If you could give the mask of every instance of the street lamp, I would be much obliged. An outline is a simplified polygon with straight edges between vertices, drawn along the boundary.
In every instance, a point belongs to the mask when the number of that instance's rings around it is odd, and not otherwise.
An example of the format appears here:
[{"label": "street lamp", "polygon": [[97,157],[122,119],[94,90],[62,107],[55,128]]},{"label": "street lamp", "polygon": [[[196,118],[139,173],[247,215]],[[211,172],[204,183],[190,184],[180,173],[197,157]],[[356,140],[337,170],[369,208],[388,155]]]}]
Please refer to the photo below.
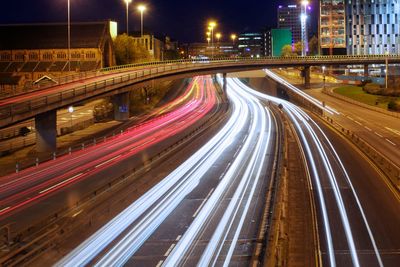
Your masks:
[{"label": "street lamp", "polygon": [[72,106],[71,105],[68,109],[69,114],[70,112],[70,118],[71,130],[72,132],[72,130],[73,122],[72,124],[73,115],[72,115],[74,111],[74,107]]},{"label": "street lamp", "polygon": [[234,45],[236,38],[237,40],[237,35],[235,34],[231,34],[231,36],[230,36],[233,43]]},{"label": "street lamp", "polygon": [[324,66],[322,66],[323,76],[323,87],[324,91],[326,87],[326,78],[325,73],[326,67]]},{"label": "street lamp", "polygon": [[128,36],[129,34],[129,4],[133,1],[131,0],[124,0],[126,4],[126,32]]},{"label": "street lamp", "polygon": [[70,73],[71,69],[70,63],[71,51],[71,33],[70,16],[70,0],[68,0],[67,3],[68,23],[67,22],[68,34],[68,70]]},{"label": "street lamp", "polygon": [[301,4],[302,8],[301,13],[301,35],[302,41],[301,39],[302,47],[302,56],[306,56],[307,52],[308,41],[307,32],[307,18],[308,18],[307,14],[307,10],[309,3],[310,2],[306,0],[302,0]]},{"label": "street lamp", "polygon": [[140,10],[141,16],[141,37],[143,37],[143,15],[145,10],[146,12],[146,6],[144,5],[139,5],[138,8],[139,12]]},{"label": "street lamp", "polygon": [[209,25],[208,29],[210,30],[211,34],[211,42],[212,54],[212,58],[214,58],[214,29],[217,25],[217,23],[213,21],[211,21],[210,23],[209,21],[208,27]]}]

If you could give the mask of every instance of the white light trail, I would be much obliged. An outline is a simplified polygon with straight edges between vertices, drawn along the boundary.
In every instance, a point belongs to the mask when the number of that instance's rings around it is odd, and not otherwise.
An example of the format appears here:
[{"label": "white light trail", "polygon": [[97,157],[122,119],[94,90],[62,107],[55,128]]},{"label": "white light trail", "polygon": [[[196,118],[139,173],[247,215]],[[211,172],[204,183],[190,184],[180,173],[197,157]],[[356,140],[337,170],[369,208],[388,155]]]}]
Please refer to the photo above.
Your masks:
[{"label": "white light trail", "polygon": [[[304,147],[312,168],[316,185],[323,218],[327,243],[330,266],[336,266],[332,238],[332,233],[330,232],[329,219],[326,207],[325,200],[320,181],[320,175],[316,168],[314,156],[309,145],[311,140],[317,149],[320,159],[322,160],[325,171],[329,178],[329,181],[332,187],[336,202],[344,229],[347,241],[354,266],[360,266],[356,248],[345,205],[338,185],[337,178],[327,154],[318,134],[316,133],[311,125],[315,126],[328,144],[330,149],[334,156],[334,161],[338,162],[341,170],[344,173],[346,181],[351,189],[366,228],[378,262],[379,266],[383,266],[379,251],[363,209],[358,197],[345,168],[333,146],[323,131],[314,120],[313,120],[302,110],[298,107],[284,100],[263,94],[248,88],[246,90],[261,98],[283,105],[285,111],[291,119],[300,135]],[[300,124],[303,124],[311,138],[306,138],[305,133]]]}]

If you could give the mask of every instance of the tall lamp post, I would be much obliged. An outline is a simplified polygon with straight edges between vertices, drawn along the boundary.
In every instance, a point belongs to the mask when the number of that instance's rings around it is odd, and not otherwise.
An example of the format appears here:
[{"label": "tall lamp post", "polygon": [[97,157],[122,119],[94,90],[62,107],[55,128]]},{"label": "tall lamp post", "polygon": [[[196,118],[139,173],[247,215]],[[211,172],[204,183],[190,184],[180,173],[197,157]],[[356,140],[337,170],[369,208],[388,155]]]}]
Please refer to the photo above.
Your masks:
[{"label": "tall lamp post", "polygon": [[217,47],[215,48],[219,49],[217,51],[219,56],[220,54],[220,40],[222,36],[222,34],[220,33],[216,33],[215,37],[217,38]]},{"label": "tall lamp post", "polygon": [[301,39],[302,47],[302,56],[306,56],[307,54],[308,39],[307,32],[307,17],[308,19],[307,12],[309,1],[307,0],[302,0],[301,5],[302,6],[301,13],[301,35],[302,41]]},{"label": "tall lamp post", "polygon": [[143,37],[143,15],[145,10],[146,12],[146,6],[144,5],[139,5],[138,8],[139,12],[140,10],[141,18],[141,37]]},{"label": "tall lamp post", "polygon": [[126,34],[129,35],[129,4],[133,1],[131,0],[124,0],[126,4]]},{"label": "tall lamp post", "polygon": [[211,42],[212,54],[212,58],[214,58],[214,29],[217,25],[216,22],[212,21],[209,24],[209,29],[211,33]]},{"label": "tall lamp post", "polygon": [[70,73],[71,69],[70,63],[71,51],[71,33],[70,16],[70,0],[68,0],[67,3],[67,13],[68,19],[67,17],[68,23],[67,22],[68,34],[68,70]]},{"label": "tall lamp post", "polygon": [[323,76],[323,87],[324,91],[326,87],[326,77],[325,73],[326,67],[324,66],[322,66]]}]

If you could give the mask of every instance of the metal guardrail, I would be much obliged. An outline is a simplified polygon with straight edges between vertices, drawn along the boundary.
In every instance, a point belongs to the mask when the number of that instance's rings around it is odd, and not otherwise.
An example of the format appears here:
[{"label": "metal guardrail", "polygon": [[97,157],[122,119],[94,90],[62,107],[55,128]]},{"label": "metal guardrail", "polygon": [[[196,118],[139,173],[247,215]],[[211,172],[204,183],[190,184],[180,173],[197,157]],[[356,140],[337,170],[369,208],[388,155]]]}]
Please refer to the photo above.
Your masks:
[{"label": "metal guardrail", "polygon": [[400,191],[400,167],[398,166],[392,161],[379,152],[371,145],[366,141],[353,132],[347,129],[333,119],[328,116],[321,117],[327,122],[335,129],[343,135],[360,150],[389,178],[390,182],[395,186],[398,191]]},{"label": "metal guardrail", "polygon": [[[66,105],[113,90],[116,87],[121,87],[146,80],[163,76],[177,74],[189,71],[197,71],[208,70],[212,68],[251,67],[259,67],[297,65],[361,64],[382,63],[389,59],[392,63],[400,63],[400,55],[380,55],[376,56],[329,56],[289,57],[271,57],[249,58],[217,59],[210,60],[206,59],[185,60],[154,62],[135,64],[106,68],[96,72],[87,72],[69,76],[61,77],[58,80],[59,84],[71,84],[70,88],[54,93],[39,97],[33,97],[29,100],[3,105],[0,109],[0,127],[25,119],[32,115],[37,109],[49,107],[48,110],[57,108],[57,105]],[[104,75],[104,79],[82,85],[73,83],[73,82],[82,81],[95,77],[100,77]],[[116,74],[116,76],[109,78],[110,74]],[[112,86],[111,90],[106,89]],[[29,114],[24,117],[23,114]],[[52,105],[51,109],[48,105]]]},{"label": "metal guardrail", "polygon": [[352,99],[348,97],[343,96],[337,93],[331,91],[327,89],[323,89],[322,92],[328,95],[333,97],[344,101],[361,107],[377,112],[390,116],[397,118],[400,118],[400,113],[398,112],[394,112],[382,109],[383,108],[376,107],[366,104],[360,102]]}]

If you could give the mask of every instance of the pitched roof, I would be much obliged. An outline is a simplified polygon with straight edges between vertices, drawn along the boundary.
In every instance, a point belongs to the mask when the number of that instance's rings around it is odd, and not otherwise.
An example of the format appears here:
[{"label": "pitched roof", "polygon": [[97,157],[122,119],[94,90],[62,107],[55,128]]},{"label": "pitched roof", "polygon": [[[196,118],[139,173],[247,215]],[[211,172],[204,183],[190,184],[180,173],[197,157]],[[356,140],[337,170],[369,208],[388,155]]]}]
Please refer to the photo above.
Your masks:
[{"label": "pitched roof", "polygon": [[[64,49],[68,47],[68,29],[66,23],[49,23],[45,24],[26,24],[4,25],[0,25],[0,50],[38,49]],[[71,48],[90,48],[99,47],[102,39],[107,30],[108,22],[102,22],[76,23],[71,23]]]}]

